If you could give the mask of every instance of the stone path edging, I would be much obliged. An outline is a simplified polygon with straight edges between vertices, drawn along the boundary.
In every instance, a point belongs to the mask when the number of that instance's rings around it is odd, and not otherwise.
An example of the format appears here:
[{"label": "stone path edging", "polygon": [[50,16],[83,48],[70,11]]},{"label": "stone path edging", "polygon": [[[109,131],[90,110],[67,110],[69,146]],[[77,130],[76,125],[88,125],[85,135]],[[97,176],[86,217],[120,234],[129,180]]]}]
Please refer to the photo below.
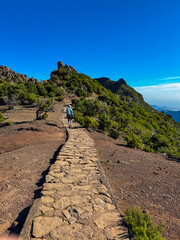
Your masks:
[{"label": "stone path edging", "polygon": [[85,129],[81,128],[77,123],[73,123],[73,128],[68,130],[67,121],[64,112],[62,121],[68,131],[69,137],[56,159],[55,163],[51,166],[42,190],[42,198],[35,200],[35,201],[27,219],[21,234],[24,240],[32,239],[37,240],[43,239],[44,240],[82,240],[114,240],[121,239],[125,240],[129,239],[127,228],[122,225],[122,219],[114,204],[111,193],[105,183],[105,177],[100,169],[99,162],[94,142],[87,133]]}]

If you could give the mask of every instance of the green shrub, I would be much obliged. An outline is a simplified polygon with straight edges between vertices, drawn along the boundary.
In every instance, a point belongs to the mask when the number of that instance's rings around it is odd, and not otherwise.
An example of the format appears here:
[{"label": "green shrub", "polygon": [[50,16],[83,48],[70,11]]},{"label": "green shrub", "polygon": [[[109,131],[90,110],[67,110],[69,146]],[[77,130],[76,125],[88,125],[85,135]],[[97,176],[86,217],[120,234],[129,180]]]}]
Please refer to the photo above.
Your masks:
[{"label": "green shrub", "polygon": [[120,128],[119,124],[115,121],[112,121],[111,119],[112,128],[117,130],[118,129]]},{"label": "green shrub", "polygon": [[34,103],[39,102],[39,96],[33,93],[29,93],[27,96],[27,100],[29,104],[30,104]]},{"label": "green shrub", "polygon": [[38,94],[38,91],[35,83],[30,82],[26,82],[25,85],[28,92],[31,93]]},{"label": "green shrub", "polygon": [[99,125],[99,124],[95,119],[88,117],[90,116],[85,116],[84,119],[84,125],[86,128],[90,128],[97,129]]},{"label": "green shrub", "polygon": [[0,123],[4,121],[4,118],[1,112],[0,113]]},{"label": "green shrub", "polygon": [[48,114],[46,113],[42,115],[42,119],[47,119],[48,118]]},{"label": "green shrub", "polygon": [[42,119],[43,114],[44,116],[45,114],[45,117],[47,112],[52,110],[54,109],[53,105],[53,101],[55,100],[51,99],[48,99],[48,100],[40,102],[39,103],[39,104],[36,111],[36,118],[37,120]]},{"label": "green shrub", "polygon": [[50,98],[54,98],[56,95],[57,94],[53,91],[52,91],[48,93],[48,95]]},{"label": "green shrub", "polygon": [[58,97],[57,101],[61,101],[60,102],[64,100],[64,98],[65,97],[62,96]]},{"label": "green shrub", "polygon": [[110,104],[110,98],[106,95],[100,95],[99,97],[98,95],[98,100],[104,102],[106,102],[108,104]]},{"label": "green shrub", "polygon": [[127,126],[130,120],[130,118],[124,113],[120,113],[118,112],[116,116],[116,121],[120,124],[121,128],[123,128]]},{"label": "green shrub", "polygon": [[5,82],[5,80],[4,79],[0,79],[0,84],[4,84]]},{"label": "green shrub", "polygon": [[37,87],[38,93],[40,96],[47,97],[48,95],[48,93],[44,85],[39,83],[38,82]]},{"label": "green shrub", "polygon": [[75,94],[79,97],[83,97],[81,96],[87,97],[88,94],[87,93],[84,89],[78,88],[75,93],[77,93]]},{"label": "green shrub", "polygon": [[74,111],[74,117],[75,119],[80,125],[85,126],[84,118],[82,113],[75,110]]},{"label": "green shrub", "polygon": [[117,139],[119,137],[120,133],[120,132],[115,129],[111,129],[110,133],[110,137],[111,137],[115,139]]},{"label": "green shrub", "polygon": [[135,207],[134,208],[130,208],[126,209],[125,213],[126,215],[126,219],[127,225],[131,228],[133,233],[136,240],[163,240],[166,238],[163,238],[161,234],[165,231],[164,230],[163,224],[157,225],[156,225],[152,223],[150,215],[146,213],[142,213],[141,210]]},{"label": "green shrub", "polygon": [[151,146],[153,146],[153,148],[157,151],[160,149],[158,148],[165,147],[170,147],[171,145],[170,141],[169,140],[166,136],[159,134],[155,134],[151,137],[150,142],[151,142]]},{"label": "green shrub", "polygon": [[168,152],[168,156],[171,157],[176,158],[174,159],[180,160],[180,149],[176,151],[173,151],[169,150]]},{"label": "green shrub", "polygon": [[100,129],[104,131],[109,131],[111,129],[112,123],[109,117],[106,113],[102,114],[101,114],[99,118],[99,129]]},{"label": "green shrub", "polygon": [[8,126],[12,125],[12,122],[9,121],[5,124]]},{"label": "green shrub", "polygon": [[154,151],[151,147],[150,149],[150,146],[147,145],[142,149],[147,152],[151,152],[154,153]]},{"label": "green shrub", "polygon": [[137,134],[132,133],[128,133],[128,135],[126,137],[127,145],[130,147],[142,149],[142,141],[141,137],[136,135]]},{"label": "green shrub", "polygon": [[152,131],[146,128],[140,124],[136,122],[132,122],[134,123],[129,124],[128,129],[131,133],[132,132],[137,135],[140,136],[143,141],[143,142],[147,143],[150,139],[152,134]]},{"label": "green shrub", "polygon": [[12,122],[9,121],[5,123],[4,126],[8,126],[12,125]]}]

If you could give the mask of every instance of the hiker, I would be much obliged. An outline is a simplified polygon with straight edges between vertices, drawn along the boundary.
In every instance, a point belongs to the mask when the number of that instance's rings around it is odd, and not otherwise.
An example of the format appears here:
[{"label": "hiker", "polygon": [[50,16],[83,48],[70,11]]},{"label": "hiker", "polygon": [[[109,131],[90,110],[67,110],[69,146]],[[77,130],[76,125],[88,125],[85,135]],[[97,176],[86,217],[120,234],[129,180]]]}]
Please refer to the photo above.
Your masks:
[{"label": "hiker", "polygon": [[68,124],[70,129],[72,124],[72,120],[74,117],[73,110],[71,109],[71,105],[68,105],[68,108],[66,110],[66,115],[68,119]]}]

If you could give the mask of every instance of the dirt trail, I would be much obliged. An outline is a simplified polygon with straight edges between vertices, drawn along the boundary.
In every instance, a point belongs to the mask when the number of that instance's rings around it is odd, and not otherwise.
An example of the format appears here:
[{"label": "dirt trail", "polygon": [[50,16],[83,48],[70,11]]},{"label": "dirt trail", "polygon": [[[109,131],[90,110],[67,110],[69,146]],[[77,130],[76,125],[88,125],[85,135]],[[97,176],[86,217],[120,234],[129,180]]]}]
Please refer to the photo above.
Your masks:
[{"label": "dirt trail", "polygon": [[179,240],[180,232],[180,163],[178,162],[167,160],[162,155],[143,152],[144,151],[129,148],[123,143],[97,132],[93,132],[89,134],[94,140],[97,147],[103,168],[113,190],[114,195],[118,204],[120,210],[123,210],[130,206],[137,206],[144,210],[152,215],[153,220],[158,224],[161,220],[165,225],[165,234],[166,240]]},{"label": "dirt trail", "polygon": [[7,232],[15,232],[19,233],[23,222],[29,210],[29,207],[32,205],[33,199],[39,197],[42,184],[48,168],[53,161],[66,139],[66,132],[60,120],[61,116],[62,105],[56,105],[55,111],[49,114],[49,120],[33,121],[36,112],[32,109],[27,109],[12,111],[6,114],[5,114],[13,124],[10,126],[4,127],[0,129],[0,205],[0,235]]}]

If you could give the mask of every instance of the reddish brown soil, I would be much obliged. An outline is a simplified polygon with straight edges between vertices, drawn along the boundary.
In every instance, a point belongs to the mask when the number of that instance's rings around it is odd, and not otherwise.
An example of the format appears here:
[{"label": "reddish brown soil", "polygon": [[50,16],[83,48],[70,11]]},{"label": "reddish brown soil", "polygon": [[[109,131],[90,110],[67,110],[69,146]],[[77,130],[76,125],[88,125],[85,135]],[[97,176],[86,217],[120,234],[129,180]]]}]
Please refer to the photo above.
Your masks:
[{"label": "reddish brown soil", "polygon": [[[35,112],[31,110],[23,110],[25,114],[19,114],[19,111],[14,111],[6,114],[10,121],[15,122],[10,126],[0,128],[0,235],[4,233],[13,232],[19,233],[23,223],[34,198],[40,197],[40,191],[46,174],[50,165],[54,160],[58,151],[59,151],[66,138],[66,131],[58,119],[60,118],[60,108],[57,109],[59,110],[49,114],[50,116],[49,120],[31,121],[35,115]],[[28,121],[24,123],[20,121]]]},{"label": "reddish brown soil", "polygon": [[122,213],[128,206],[137,206],[149,213],[150,213],[154,222],[158,223],[162,221],[165,225],[165,230],[164,237],[168,240],[176,240],[180,239],[180,163],[165,159],[162,155],[143,152],[144,151],[129,148],[123,143],[97,132],[91,132],[90,135],[94,140],[101,160],[102,166],[109,181],[111,187],[119,208]]}]

